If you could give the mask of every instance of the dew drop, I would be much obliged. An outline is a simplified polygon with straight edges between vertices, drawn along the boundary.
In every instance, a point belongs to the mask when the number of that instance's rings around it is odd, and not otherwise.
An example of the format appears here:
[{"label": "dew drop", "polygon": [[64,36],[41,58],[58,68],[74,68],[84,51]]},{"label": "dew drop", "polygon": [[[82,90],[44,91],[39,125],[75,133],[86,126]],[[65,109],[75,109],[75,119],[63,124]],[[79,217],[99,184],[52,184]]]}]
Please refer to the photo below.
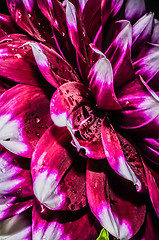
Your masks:
[{"label": "dew drop", "polygon": [[40,123],[41,119],[37,116],[35,117],[35,121],[37,124]]},{"label": "dew drop", "polygon": [[0,171],[3,173],[5,173],[6,169],[5,171],[5,168],[1,168]]}]

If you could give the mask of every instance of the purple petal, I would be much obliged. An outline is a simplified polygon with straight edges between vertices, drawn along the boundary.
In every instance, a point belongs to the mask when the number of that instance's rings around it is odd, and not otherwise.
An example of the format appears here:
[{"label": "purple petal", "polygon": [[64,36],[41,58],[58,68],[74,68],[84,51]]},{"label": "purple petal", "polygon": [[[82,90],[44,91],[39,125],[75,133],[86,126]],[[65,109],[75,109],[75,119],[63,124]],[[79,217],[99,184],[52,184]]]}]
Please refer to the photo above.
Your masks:
[{"label": "purple petal", "polygon": [[147,13],[137,21],[133,26],[133,43],[132,47],[133,51],[138,51],[138,49],[141,49],[144,44],[149,41],[151,36],[153,23],[154,19],[154,14],[151,13]]},{"label": "purple petal", "polygon": [[36,39],[43,42],[47,41],[48,42],[52,44],[50,45],[54,45],[54,41],[52,38],[52,34],[51,27],[48,20],[44,16],[39,9],[35,0],[28,1],[18,0],[7,0],[7,5],[12,17],[17,24],[25,31],[30,35]]},{"label": "purple petal", "polygon": [[148,166],[145,163],[143,164],[144,166],[147,179],[148,187],[151,200],[155,211],[159,219],[159,188],[155,179]]},{"label": "purple petal", "polygon": [[[39,201],[47,207],[47,208],[57,210],[55,209],[70,210],[78,210],[86,205],[85,186],[85,172],[80,163],[81,160],[84,167],[84,159],[80,159],[80,158],[71,145],[71,137],[68,131],[64,128],[60,128],[53,126],[47,130],[39,141],[33,154],[32,163],[32,172],[33,180],[34,192]],[[76,164],[74,160],[77,160]]]},{"label": "purple petal", "polygon": [[13,21],[11,17],[3,14],[0,14],[0,38],[4,36],[12,33],[16,33],[17,31],[16,26]]},{"label": "purple petal", "polygon": [[36,65],[31,49],[26,46],[22,46],[30,39],[26,36],[21,34],[12,34],[1,38],[0,43],[0,75],[3,77],[8,78],[16,82],[32,85],[39,85],[48,86],[48,85],[40,73],[39,70]]},{"label": "purple petal", "polygon": [[89,87],[94,96],[97,103],[98,107],[107,110],[113,110],[120,109],[120,106],[117,100],[114,90],[113,77],[113,73],[111,65],[109,61],[104,55],[103,53],[93,47],[93,50],[102,57],[93,65],[93,66],[90,70],[88,77],[89,83]]},{"label": "purple petal", "polygon": [[102,124],[102,128],[101,130],[103,146],[105,151],[105,155],[110,165],[115,172],[124,178],[131,181],[136,187],[137,191],[141,191],[142,190],[142,186],[140,181],[137,177],[134,172],[131,168],[126,161],[118,138],[115,131],[112,126],[109,122],[109,120],[105,117],[103,120]]},{"label": "purple petal", "polygon": [[22,213],[9,218],[2,221],[0,221],[0,237],[2,240],[5,239],[15,239],[22,240],[26,239],[27,240],[31,240],[31,222],[29,218],[28,217],[28,212],[24,213]]},{"label": "purple petal", "polygon": [[116,23],[116,36],[114,40],[105,53],[106,56],[109,60],[112,66],[113,69],[114,85],[116,89],[126,82],[132,80],[130,79],[134,79],[134,71],[132,66],[131,57],[132,34],[132,28],[130,22],[126,20],[121,20]]},{"label": "purple petal", "polygon": [[36,87],[25,85],[20,85],[20,84],[4,92],[0,98],[0,142],[5,148],[14,153],[20,155],[27,157],[31,157],[33,151],[35,146],[39,139],[45,131],[52,123],[50,116],[49,109],[49,101],[42,89]]},{"label": "purple petal", "polygon": [[152,33],[151,38],[151,43],[159,44],[158,31],[159,33],[159,21],[155,19]]},{"label": "purple petal", "polygon": [[98,235],[98,232],[99,228],[96,223],[93,216],[90,213],[86,208],[85,210],[87,211],[72,213],[66,212],[60,211],[62,212],[49,211],[44,207],[42,207],[41,213],[39,208],[35,207],[34,209],[33,207],[33,223],[32,227],[33,235],[33,240],[46,239],[54,239],[59,240],[63,239],[68,240],[89,240],[96,239]]},{"label": "purple petal", "polygon": [[31,42],[29,42],[25,44],[31,46],[34,56],[40,71],[47,81],[56,88],[62,84],[63,84],[69,81],[79,81],[77,76],[74,70],[71,65],[60,56],[57,52],[52,49],[50,49],[44,45],[37,43]]},{"label": "purple petal", "polygon": [[134,62],[133,65],[135,69],[136,73],[141,75],[145,81],[147,83],[155,90],[159,90],[159,85],[158,81],[159,75],[159,60],[158,62],[159,56],[159,45],[157,44],[153,44],[147,43],[142,49],[137,57]]},{"label": "purple petal", "polygon": [[102,0],[101,3],[101,8],[102,24],[104,26],[106,24],[110,16],[113,17],[118,13],[122,6],[124,1],[122,0]]},{"label": "purple petal", "polygon": [[127,0],[125,6],[125,18],[130,21],[133,22],[137,21],[140,17],[146,13],[145,1],[143,0],[137,1],[139,0]]},{"label": "purple petal", "polygon": [[122,180],[119,176],[114,174],[111,168],[107,165],[106,160],[98,161],[89,160],[88,163],[86,176],[87,196],[88,200],[91,210],[100,222],[103,227],[115,237],[119,239],[129,239],[139,230],[142,225],[144,221],[146,210],[145,206],[139,194],[131,187],[130,187],[129,183]]}]

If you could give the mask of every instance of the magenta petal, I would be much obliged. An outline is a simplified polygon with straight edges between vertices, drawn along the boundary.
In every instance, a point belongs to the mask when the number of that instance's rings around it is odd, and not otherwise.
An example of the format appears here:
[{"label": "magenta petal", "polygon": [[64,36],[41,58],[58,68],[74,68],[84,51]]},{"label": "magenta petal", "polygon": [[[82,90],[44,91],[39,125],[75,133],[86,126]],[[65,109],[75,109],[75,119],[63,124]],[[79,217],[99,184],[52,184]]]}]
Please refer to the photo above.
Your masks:
[{"label": "magenta petal", "polygon": [[[71,145],[71,137],[69,133],[66,128],[60,128],[53,126],[47,130],[39,141],[33,154],[32,163],[32,172],[33,180],[34,192],[39,201],[43,204],[49,209],[76,210],[85,206],[86,205],[85,186],[85,172],[79,163],[81,160],[84,165],[84,160],[80,158],[74,149]],[[78,163],[73,163],[75,159]]]},{"label": "magenta petal", "polygon": [[11,17],[3,14],[0,14],[0,37],[2,37],[9,34],[17,32],[16,26],[15,25]]},{"label": "magenta petal", "polygon": [[25,212],[20,214],[9,218],[2,221],[0,221],[0,238],[3,239],[15,239],[22,240],[27,239],[25,240],[30,240],[32,239],[31,234],[31,222],[29,218],[28,217],[28,212]]},{"label": "magenta petal", "polygon": [[49,22],[41,12],[35,0],[27,1],[7,0],[7,5],[12,17],[17,24],[25,31],[30,35],[36,39],[43,42],[47,41],[48,42],[52,44],[54,44],[54,40],[52,38],[51,39],[52,35],[51,27]]},{"label": "magenta petal", "polygon": [[122,6],[124,1],[122,0],[102,0],[101,3],[101,9],[102,23],[103,27],[107,22],[107,21],[110,16],[113,17],[118,13]]},{"label": "magenta petal", "polygon": [[158,31],[159,33],[159,21],[155,19],[152,33],[151,38],[151,43],[159,44]]},{"label": "magenta petal", "polygon": [[159,45],[157,44],[153,44],[147,43],[142,49],[139,54],[135,60],[133,64],[134,68],[135,68],[136,74],[140,74],[147,83],[155,90],[159,90],[159,85],[158,81],[159,75],[159,59]]},{"label": "magenta petal", "polygon": [[110,165],[115,172],[124,178],[131,181],[136,187],[137,191],[141,191],[142,188],[141,183],[137,177],[136,176],[134,172],[131,168],[126,161],[126,160],[123,153],[119,140],[113,127],[110,123],[108,119],[105,117],[103,120],[102,124],[102,128],[101,130],[103,146],[105,151],[105,155]]},{"label": "magenta petal", "polygon": [[52,49],[50,49],[44,45],[38,43],[30,42],[29,42],[25,44],[27,44],[31,46],[35,59],[40,70],[45,79],[56,88],[62,84],[63,84],[69,81],[78,81],[78,78],[76,74],[71,65],[60,56],[57,52]]},{"label": "magenta petal", "polygon": [[142,18],[143,13],[144,15],[146,11],[145,2],[144,0],[139,0],[141,1],[135,0],[127,0],[126,2],[125,11],[125,15],[126,19],[132,22],[133,22],[137,21],[141,16]]},{"label": "magenta petal", "polygon": [[52,123],[50,116],[49,109],[49,102],[48,98],[45,94],[41,88],[25,85],[20,85],[20,84],[4,92],[0,98],[0,144],[10,151],[18,155],[27,157],[31,157],[33,151],[36,144],[41,136],[44,132]]},{"label": "magenta petal", "polygon": [[86,209],[83,211],[78,211],[74,213],[72,212],[65,212],[49,211],[44,207],[41,209],[35,206],[33,209],[33,218],[32,216],[33,221],[32,228],[33,236],[33,240],[45,239],[68,240],[89,240],[96,239],[98,235],[99,226],[97,225],[95,220],[91,213]]},{"label": "magenta petal", "polygon": [[90,70],[88,77],[89,83],[89,87],[95,98],[97,103],[98,107],[107,110],[112,110],[121,109],[120,104],[119,104],[114,91],[113,74],[112,68],[110,63],[108,59],[105,57],[103,53],[93,47],[92,47],[95,52],[101,56],[101,58],[94,64]]},{"label": "magenta petal", "polygon": [[155,211],[159,219],[159,186],[158,186],[154,176],[153,175],[151,171],[147,165],[145,164],[147,163],[142,164],[144,165],[145,171],[146,174],[148,187],[151,200]]},{"label": "magenta petal", "polygon": [[[0,75],[3,77],[8,78],[16,82],[25,84],[34,85],[39,85],[48,86],[48,85],[40,73],[39,70],[36,65],[31,49],[26,46],[22,46],[30,39],[26,36],[21,34],[12,34],[1,38],[0,43]],[[14,60],[14,64],[12,64],[13,62]]]},{"label": "magenta petal", "polygon": [[146,42],[150,41],[151,33],[152,33],[152,29],[154,18],[154,14],[150,13],[149,14],[147,13],[136,22],[133,26],[133,43],[132,48],[133,46],[133,51],[137,50],[135,49],[140,49]]},{"label": "magenta petal", "polygon": [[89,160],[88,163],[86,176],[87,196],[88,200],[91,210],[100,222],[103,227],[115,237],[119,239],[129,239],[139,230],[143,223],[145,217],[146,209],[142,199],[138,193],[136,193],[134,189],[130,187],[130,184],[124,180],[122,180],[119,176],[114,174],[111,168],[107,165],[106,160],[98,161]]},{"label": "magenta petal", "polygon": [[125,82],[129,81],[134,78],[134,71],[132,66],[131,57],[132,34],[132,28],[130,22],[126,20],[123,20],[116,22],[116,36],[112,43],[106,51],[105,54],[106,56],[109,60],[112,66],[113,71],[114,83],[114,87],[117,88],[124,84]]}]

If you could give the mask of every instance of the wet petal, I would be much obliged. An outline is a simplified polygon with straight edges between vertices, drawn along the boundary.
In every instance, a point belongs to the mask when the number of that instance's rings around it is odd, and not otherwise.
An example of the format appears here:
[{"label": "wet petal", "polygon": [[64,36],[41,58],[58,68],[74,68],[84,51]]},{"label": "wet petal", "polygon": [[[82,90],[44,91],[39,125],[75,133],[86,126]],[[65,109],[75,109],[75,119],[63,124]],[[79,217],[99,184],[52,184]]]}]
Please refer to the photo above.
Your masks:
[{"label": "wet petal", "polygon": [[90,70],[88,77],[89,83],[89,87],[95,98],[97,103],[98,107],[107,110],[113,110],[120,109],[120,106],[118,102],[114,91],[113,74],[112,68],[110,63],[108,59],[101,52],[97,50],[92,46],[93,50],[97,53],[99,52],[99,54],[101,57],[92,67]]},{"label": "wet petal", "polygon": [[31,222],[29,218],[28,220],[28,212],[24,212],[26,213],[22,213],[9,218],[2,221],[0,221],[0,238],[3,240],[7,239],[12,240],[16,239],[21,240],[28,239],[26,240],[31,240]]},{"label": "wet petal", "polygon": [[[43,204],[49,209],[76,210],[80,209],[86,205],[85,186],[85,167],[84,159],[81,159],[71,145],[71,137],[68,131],[64,128],[60,128],[53,126],[47,130],[43,136],[39,141],[32,158],[32,173],[34,185],[34,192],[39,201]],[[73,162],[76,160],[78,162]]]},{"label": "wet petal", "polygon": [[[22,46],[30,39],[26,36],[21,34],[11,34],[1,38],[0,43],[0,75],[3,77],[8,78],[16,82],[32,85],[38,85],[47,86],[45,79],[44,80],[42,76],[39,71],[39,70],[36,65],[31,49],[26,46]],[[13,63],[14,60],[14,65]]]},{"label": "wet petal", "polygon": [[154,18],[154,14],[150,13],[147,13],[137,21],[133,26],[133,43],[132,48],[134,52],[136,48],[137,49],[141,49],[141,48],[146,42],[150,41],[151,33],[152,33],[152,29]]},{"label": "wet petal", "polygon": [[39,88],[31,86],[25,85],[18,85],[6,91],[5,93],[1,95],[0,100],[0,144],[10,151],[18,155],[27,157],[31,157],[33,151],[36,144],[41,136],[44,132],[52,123],[49,112],[49,101],[43,90]]},{"label": "wet petal", "polygon": [[36,39],[43,42],[47,41],[48,42],[52,44],[54,44],[54,40],[52,38],[52,34],[51,27],[48,20],[44,16],[39,9],[35,0],[28,1],[24,0],[7,0],[7,5],[12,17],[17,24],[25,31],[30,35]]},{"label": "wet petal", "polygon": [[135,60],[133,64],[134,68],[135,68],[136,74],[140,74],[143,78],[149,85],[151,87],[155,90],[159,90],[159,85],[158,81],[159,75],[159,53],[159,45],[157,44],[153,44],[147,43],[142,49],[139,54]]},{"label": "wet petal", "polygon": [[105,155],[110,165],[115,172],[124,178],[131,181],[136,187],[137,191],[141,191],[142,190],[142,186],[140,181],[137,177],[134,172],[131,168],[126,161],[118,138],[113,127],[112,126],[109,122],[109,120],[105,117],[103,120],[102,124],[102,128],[101,130],[103,146],[105,151]]},{"label": "wet petal", "polygon": [[68,240],[90,240],[95,239],[98,235],[98,231],[99,227],[96,223],[94,218],[86,208],[84,211],[78,211],[74,213],[72,212],[61,212],[49,211],[44,207],[40,213],[40,208],[36,207],[34,208],[33,209],[33,223],[32,227],[33,231],[33,240],[46,239],[52,239],[59,240],[63,239]]},{"label": "wet petal", "polygon": [[40,70],[42,74],[48,82],[56,88],[62,84],[63,84],[69,81],[78,81],[78,78],[76,74],[71,65],[60,56],[57,52],[52,49],[50,49],[44,45],[37,43],[29,42],[25,44],[31,46],[35,59]]},{"label": "wet petal", "polygon": [[88,163],[86,176],[87,196],[88,200],[91,210],[100,222],[103,227],[115,237],[119,239],[129,239],[139,230],[142,225],[144,221],[146,210],[143,200],[139,194],[126,182],[113,172],[111,168],[107,164],[105,160],[99,161],[88,160]]},{"label": "wet petal", "polygon": [[132,35],[132,28],[130,22],[126,20],[123,20],[116,22],[116,36],[114,40],[105,53],[106,56],[109,60],[112,66],[113,71],[114,83],[114,87],[117,88],[119,87],[126,82],[132,80],[130,79],[134,79],[134,71],[132,66],[131,55]]},{"label": "wet petal", "polygon": [[133,22],[137,21],[141,16],[142,18],[143,13],[144,15],[146,11],[145,2],[144,0],[139,0],[141,1],[135,0],[127,0],[126,2],[125,11],[125,15],[126,19],[132,22]]}]

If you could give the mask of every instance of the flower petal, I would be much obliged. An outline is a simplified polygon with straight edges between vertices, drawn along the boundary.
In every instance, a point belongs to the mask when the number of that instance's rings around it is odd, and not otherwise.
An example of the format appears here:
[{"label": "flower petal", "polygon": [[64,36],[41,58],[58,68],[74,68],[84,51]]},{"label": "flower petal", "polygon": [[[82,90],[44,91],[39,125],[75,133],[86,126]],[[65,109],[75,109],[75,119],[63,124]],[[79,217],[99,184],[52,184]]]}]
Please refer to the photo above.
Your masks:
[{"label": "flower petal", "polygon": [[112,43],[106,51],[105,54],[106,56],[109,60],[112,66],[113,72],[114,81],[114,85],[115,89],[134,78],[134,71],[132,66],[131,55],[132,35],[132,28],[130,22],[126,20],[122,20],[117,22],[116,23],[116,36]]},{"label": "flower petal", "polygon": [[159,21],[155,19],[152,33],[151,38],[151,43],[159,44],[158,34],[159,28]]},{"label": "flower petal", "polygon": [[92,45],[92,49],[102,57],[94,64],[90,70],[88,77],[89,83],[89,87],[95,98],[97,103],[98,107],[107,110],[114,110],[119,109],[121,108],[118,102],[114,91],[113,74],[112,68],[110,63],[108,59],[98,50],[96,50]]},{"label": "flower petal", "polygon": [[[22,46],[30,39],[26,36],[21,34],[11,34],[1,38],[0,43],[0,76],[11,79],[12,80],[16,82],[26,84],[33,85],[37,85],[48,86],[48,85],[40,73],[39,70],[36,65],[31,49],[26,46]],[[14,65],[13,63],[14,60]]]},{"label": "flower petal", "polygon": [[147,43],[142,49],[139,54],[135,60],[133,64],[134,68],[135,68],[136,74],[140,74],[142,76],[146,83],[148,83],[150,87],[155,90],[159,90],[159,85],[158,81],[159,75],[159,60],[158,62],[159,56],[159,45],[157,44],[153,44]]},{"label": "flower petal", "polygon": [[126,2],[125,11],[125,15],[126,19],[132,22],[138,21],[137,20],[141,17],[143,16],[141,15],[144,15],[146,11],[145,2],[144,0],[139,0],[141,1],[135,0],[127,0]]},{"label": "flower petal", "polygon": [[103,227],[115,237],[119,239],[129,239],[139,230],[142,225],[144,221],[146,210],[143,200],[139,194],[132,188],[128,182],[116,175],[108,165],[105,160],[99,161],[88,160],[88,163],[86,176],[87,196],[88,200],[91,210],[100,222]]},{"label": "flower petal", "polygon": [[0,14],[0,38],[4,36],[12,33],[16,33],[17,31],[16,26],[13,21],[11,17],[3,14]]},{"label": "flower petal", "polygon": [[98,235],[98,231],[99,229],[98,225],[95,225],[95,221],[93,217],[88,210],[89,209],[85,209],[83,212],[78,211],[74,213],[72,212],[66,212],[60,211],[62,212],[48,211],[45,207],[41,209],[41,213],[39,207],[35,207],[34,209],[33,207],[33,223],[32,227],[33,231],[33,240],[46,239],[50,239],[59,240],[63,239],[68,240],[89,240],[96,239]]},{"label": "flower petal", "polygon": [[47,41],[48,42],[52,44],[50,45],[54,45],[54,41],[52,38],[52,34],[51,27],[48,20],[44,16],[39,9],[37,4],[35,0],[27,1],[29,0],[7,0],[7,5],[12,17],[17,24],[25,31],[30,35],[36,39],[43,42]]},{"label": "flower petal", "polygon": [[25,44],[27,44],[30,46],[31,46],[35,59],[40,70],[42,74],[48,82],[56,88],[62,84],[63,84],[69,81],[78,81],[78,78],[74,70],[71,65],[60,56],[57,52],[52,49],[50,49],[44,45],[43,45],[39,43],[29,42]]},{"label": "flower petal", "polygon": [[41,136],[44,132],[52,123],[50,116],[49,109],[49,101],[43,90],[37,87],[30,86],[26,85],[20,85],[20,84],[4,92],[0,98],[0,144],[2,145],[10,151],[18,155],[27,157],[31,157],[33,151],[36,144]]},{"label": "flower petal", "polygon": [[[47,130],[39,141],[32,158],[32,173],[34,185],[34,192],[39,201],[43,204],[49,209],[76,210],[85,206],[86,205],[85,188],[85,172],[80,162],[82,161],[83,166],[85,166],[84,159],[80,159],[80,158],[73,148],[70,143],[71,137],[66,128],[60,128],[53,126]],[[74,162],[75,159],[78,162]]]},{"label": "flower petal", "polygon": [[137,21],[133,26],[132,33],[133,31],[133,41],[132,49],[134,52],[137,48],[137,51],[142,48],[145,43],[149,41],[151,36],[153,23],[154,19],[154,14],[152,13],[147,13]]},{"label": "flower petal", "polygon": [[112,126],[109,122],[109,121],[106,117],[103,119],[101,131],[103,146],[105,151],[105,155],[110,165],[115,172],[124,178],[131,181],[136,187],[137,191],[141,191],[142,190],[142,186],[140,181],[137,177],[134,172],[131,168],[126,161],[118,138],[113,127]]},{"label": "flower petal", "polygon": [[28,220],[28,212],[24,212],[26,213],[22,213],[9,218],[2,221],[0,221],[0,239],[3,240],[7,239],[12,240],[16,239],[21,240],[28,239],[26,240],[31,240],[31,222],[29,218]]}]

